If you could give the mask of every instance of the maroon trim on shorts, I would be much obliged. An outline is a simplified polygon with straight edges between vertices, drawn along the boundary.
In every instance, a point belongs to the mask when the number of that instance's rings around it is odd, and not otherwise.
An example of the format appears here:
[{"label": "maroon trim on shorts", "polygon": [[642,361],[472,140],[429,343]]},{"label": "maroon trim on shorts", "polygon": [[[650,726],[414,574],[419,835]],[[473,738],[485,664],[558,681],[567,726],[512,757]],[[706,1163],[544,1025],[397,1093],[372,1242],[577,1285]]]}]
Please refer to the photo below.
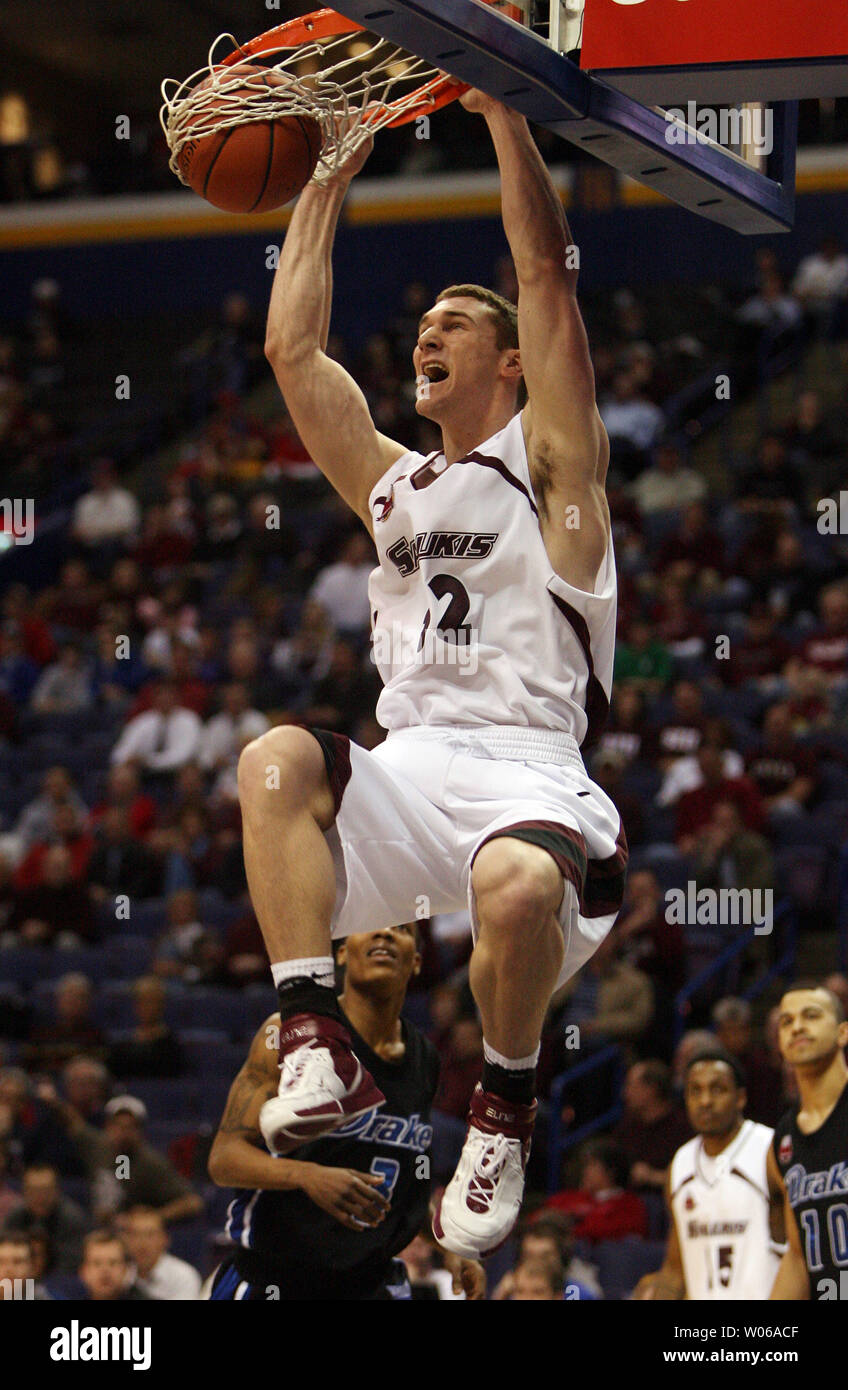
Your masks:
[{"label": "maroon trim on shorts", "polygon": [[581,915],[590,918],[616,914],[621,910],[623,900],[629,851],[623,824],[620,822],[615,852],[606,859],[589,859],[584,894],[584,902],[581,906]]},{"label": "maroon trim on shorts", "polygon": [[573,884],[578,898],[578,909],[581,916],[590,919],[617,914],[622,906],[626,876],[628,849],[623,825],[620,821],[615,853],[604,859],[595,859],[588,856],[585,838],[579,831],[559,823],[541,820],[520,822],[493,832],[483,843],[502,837],[515,838],[545,849],[553,858],[565,880]]},{"label": "maroon trim on shorts", "polygon": [[344,793],[351,776],[350,741],[348,737],[333,732],[310,727],[307,731],[314,736],[319,743],[323,752],[328,780],[334,801],[335,815],[339,813]]},{"label": "maroon trim on shorts", "polygon": [[588,669],[588,677],[586,691],[586,702],[587,728],[581,745],[582,749],[590,749],[598,740],[603,732],[609,713],[609,700],[600,681],[595,674],[589,630],[585,617],[558,595],[549,591],[552,599],[560,611],[572,627],[584,654]]},{"label": "maroon trim on shorts", "polygon": [[484,840],[475,853],[475,857],[484,844],[496,839],[506,837],[515,838],[545,849],[553,858],[565,880],[573,884],[579,898],[582,894],[587,865],[587,851],[584,837],[579,831],[555,822],[539,820],[517,822],[513,825],[496,830]]}]

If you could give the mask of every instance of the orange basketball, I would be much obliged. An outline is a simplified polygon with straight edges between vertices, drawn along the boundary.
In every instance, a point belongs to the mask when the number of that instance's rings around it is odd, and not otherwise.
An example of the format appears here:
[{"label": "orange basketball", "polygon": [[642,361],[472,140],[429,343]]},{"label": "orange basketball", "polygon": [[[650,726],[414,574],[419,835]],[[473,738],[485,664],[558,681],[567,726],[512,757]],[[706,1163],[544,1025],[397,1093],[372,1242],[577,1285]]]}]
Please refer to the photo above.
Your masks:
[{"label": "orange basketball", "polygon": [[[262,213],[281,207],[297,195],[312,177],[324,141],[319,123],[305,114],[253,121],[212,134],[199,135],[185,143],[177,158],[182,178],[197,193],[218,208],[233,213]],[[288,79],[282,74],[251,64],[243,64],[220,70],[226,81],[238,75],[245,78],[245,86],[229,88],[226,99],[218,99],[194,116],[194,124],[203,128],[218,107],[223,109],[244,90],[254,91],[261,85],[270,88],[287,84]],[[201,91],[214,85],[211,75],[194,90]]]}]

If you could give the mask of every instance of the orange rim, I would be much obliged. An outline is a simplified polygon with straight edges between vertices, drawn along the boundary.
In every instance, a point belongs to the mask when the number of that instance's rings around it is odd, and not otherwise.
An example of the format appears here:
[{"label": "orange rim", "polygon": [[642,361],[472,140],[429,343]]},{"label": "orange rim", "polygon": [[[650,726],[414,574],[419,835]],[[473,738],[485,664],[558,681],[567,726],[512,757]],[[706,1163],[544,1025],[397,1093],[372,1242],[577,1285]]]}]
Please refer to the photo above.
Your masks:
[{"label": "orange rim", "polygon": [[[360,32],[367,32],[363,26],[329,8],[324,8],[286,22],[269,30],[244,44],[220,61],[222,66],[232,66],[247,58],[266,56],[281,50],[291,50],[308,43]],[[389,128],[404,125],[424,114],[432,113],[457,99],[469,89],[469,85],[446,76],[432,79],[403,100],[403,110],[387,124]],[[372,121],[380,119],[400,103],[391,102],[375,107],[368,114],[366,120]]]}]

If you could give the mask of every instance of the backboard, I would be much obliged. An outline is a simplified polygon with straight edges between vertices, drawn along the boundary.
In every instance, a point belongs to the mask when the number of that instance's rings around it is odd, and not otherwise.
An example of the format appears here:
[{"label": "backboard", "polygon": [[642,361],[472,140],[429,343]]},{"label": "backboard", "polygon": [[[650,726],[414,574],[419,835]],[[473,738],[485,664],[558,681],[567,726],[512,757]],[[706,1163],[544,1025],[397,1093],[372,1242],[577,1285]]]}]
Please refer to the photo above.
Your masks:
[{"label": "backboard", "polygon": [[[732,149],[723,144],[717,108],[715,132],[698,120],[692,125],[692,107],[670,112],[647,104],[577,65],[584,23],[583,0],[498,0],[492,5],[480,0],[335,0],[336,9],[370,30],[423,57],[450,74],[484,90],[565,139],[699,215],[749,235],[790,229],[793,224],[797,103],[786,101],[769,108],[768,135],[751,154],[740,137]],[[672,0],[611,0],[619,6],[668,2]],[[688,0],[673,0],[680,7]]]}]

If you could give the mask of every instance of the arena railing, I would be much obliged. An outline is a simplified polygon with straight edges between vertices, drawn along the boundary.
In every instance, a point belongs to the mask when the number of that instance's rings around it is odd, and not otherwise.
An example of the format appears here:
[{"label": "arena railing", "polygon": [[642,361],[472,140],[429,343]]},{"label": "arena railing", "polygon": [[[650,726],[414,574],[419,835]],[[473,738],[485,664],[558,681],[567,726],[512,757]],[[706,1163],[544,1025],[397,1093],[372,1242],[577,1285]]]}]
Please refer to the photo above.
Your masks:
[{"label": "arena railing", "polygon": [[[674,1004],[674,1040],[676,1045],[685,1030],[693,998],[759,939],[756,928],[752,928],[726,946],[676,994]],[[782,943],[779,955],[767,970],[742,991],[742,997],[750,1001],[760,996],[778,975],[787,977],[796,969],[798,926],[795,907],[790,898],[784,898],[777,905],[774,916],[774,926],[782,925]]]},{"label": "arena railing", "polygon": [[619,1045],[610,1044],[567,1071],[556,1076],[551,1084],[548,1135],[548,1192],[556,1192],[561,1184],[561,1165],[564,1154],[600,1129],[604,1129],[617,1122],[621,1115],[623,1107],[620,1099],[600,1115],[567,1132],[562,1113],[565,1094],[575,1083],[595,1074],[608,1065],[611,1069],[611,1092],[620,1096],[624,1075],[624,1059]]}]

